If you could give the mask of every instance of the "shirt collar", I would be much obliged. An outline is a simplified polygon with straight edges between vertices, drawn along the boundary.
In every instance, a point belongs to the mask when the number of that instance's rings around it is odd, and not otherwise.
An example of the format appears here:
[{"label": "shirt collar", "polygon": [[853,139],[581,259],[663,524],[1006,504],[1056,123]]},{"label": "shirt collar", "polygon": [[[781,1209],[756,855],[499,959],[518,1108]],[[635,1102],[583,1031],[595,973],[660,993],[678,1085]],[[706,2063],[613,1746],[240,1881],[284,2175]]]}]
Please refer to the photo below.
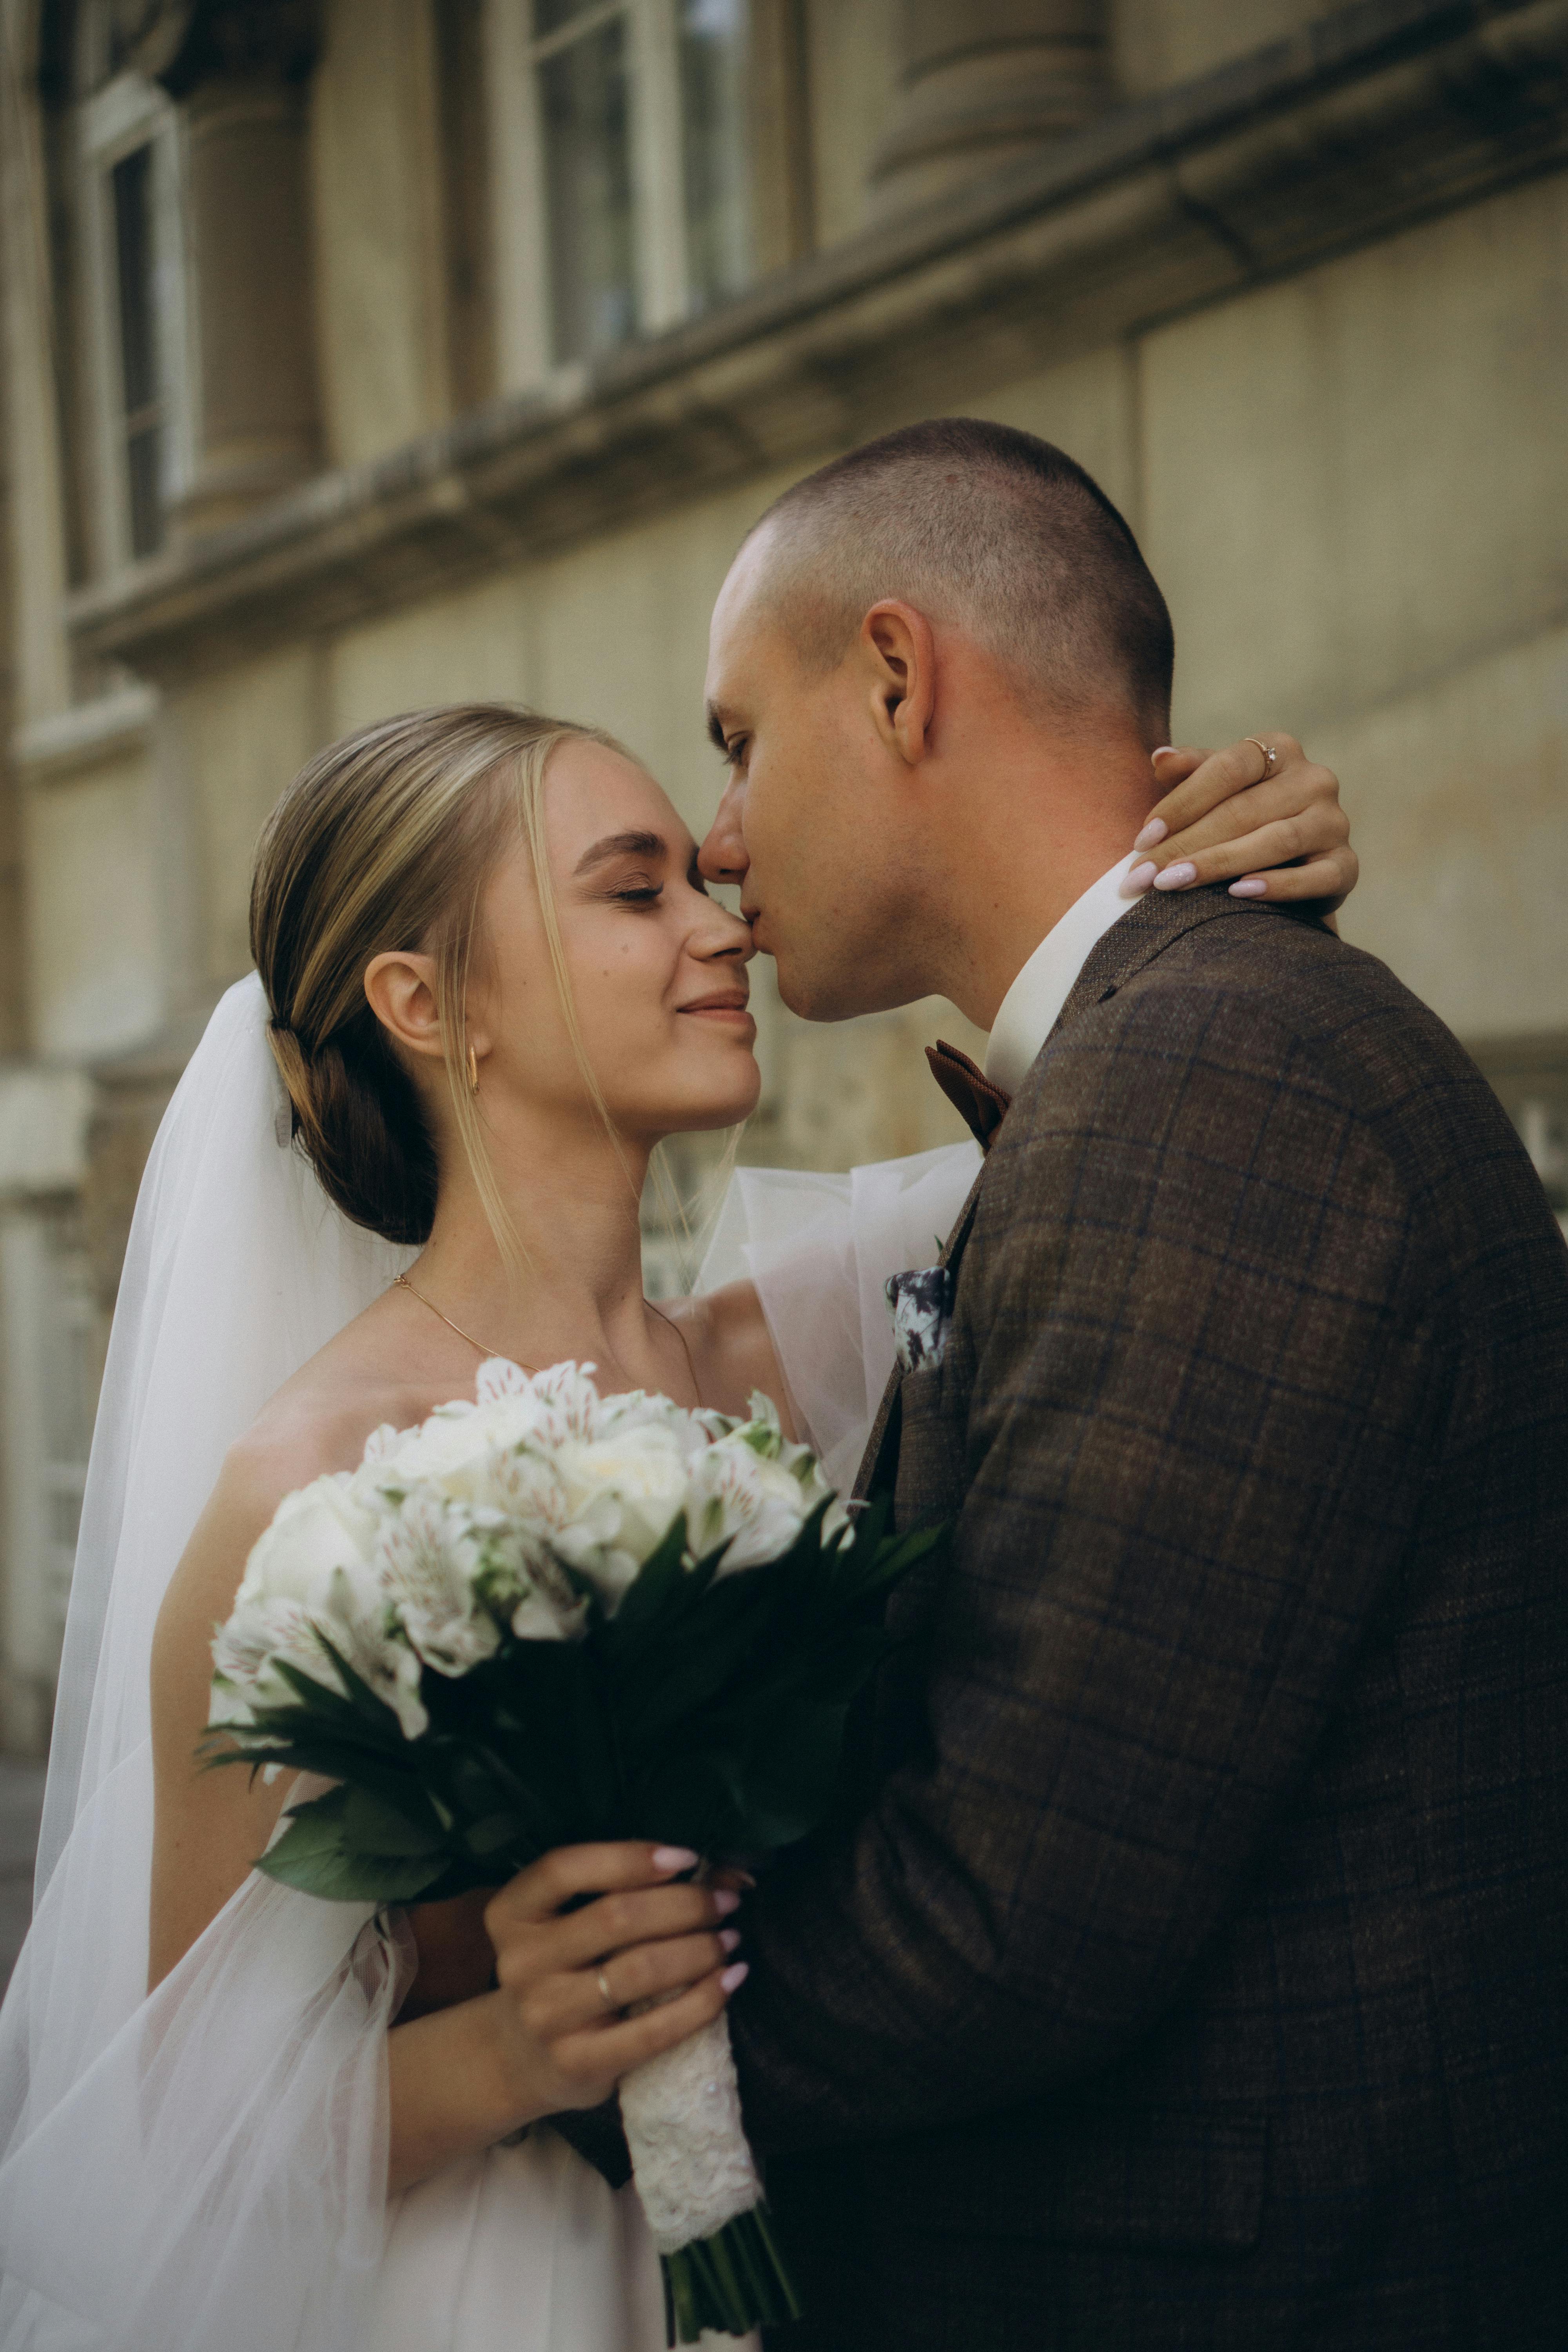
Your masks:
[{"label": "shirt collar", "polygon": [[1121,884],[1141,853],[1131,852],[1089,887],[1053,927],[1019,971],[1004,998],[991,1032],[984,1064],[985,1076],[1009,1095],[1015,1094],[1046,1042],[1090,951],[1109,929],[1139,902],[1121,897]]}]

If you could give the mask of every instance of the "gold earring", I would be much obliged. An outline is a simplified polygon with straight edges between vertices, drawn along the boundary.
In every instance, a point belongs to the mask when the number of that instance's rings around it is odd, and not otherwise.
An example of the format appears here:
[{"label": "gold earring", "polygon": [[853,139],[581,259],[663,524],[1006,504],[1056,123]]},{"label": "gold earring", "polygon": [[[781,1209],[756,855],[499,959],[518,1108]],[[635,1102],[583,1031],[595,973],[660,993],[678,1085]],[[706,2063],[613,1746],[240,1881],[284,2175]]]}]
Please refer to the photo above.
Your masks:
[{"label": "gold earring", "polygon": [[476,1049],[470,1045],[468,1049],[468,1067],[470,1094],[477,1094],[479,1090],[479,1078]]}]

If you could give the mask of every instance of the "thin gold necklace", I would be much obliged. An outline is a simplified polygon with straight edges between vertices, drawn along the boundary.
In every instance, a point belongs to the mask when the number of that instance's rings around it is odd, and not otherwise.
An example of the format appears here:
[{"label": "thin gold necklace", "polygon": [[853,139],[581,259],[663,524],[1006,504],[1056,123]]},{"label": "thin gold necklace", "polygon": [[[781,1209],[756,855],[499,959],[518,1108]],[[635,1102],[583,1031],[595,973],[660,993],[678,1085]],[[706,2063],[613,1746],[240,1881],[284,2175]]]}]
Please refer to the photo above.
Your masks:
[{"label": "thin gold necklace", "polygon": [[[489,1348],[453,1321],[405,1274],[400,1273],[395,1279],[395,1286],[403,1287],[423,1304],[457,1335],[486,1359],[505,1355],[505,1351]],[[645,1297],[643,1303],[674,1331],[682,1347],[694,1394],[700,1403],[700,1390],[689,1344],[681,1328],[653,1302]],[[536,1376],[541,1368],[520,1363],[521,1370]]]}]

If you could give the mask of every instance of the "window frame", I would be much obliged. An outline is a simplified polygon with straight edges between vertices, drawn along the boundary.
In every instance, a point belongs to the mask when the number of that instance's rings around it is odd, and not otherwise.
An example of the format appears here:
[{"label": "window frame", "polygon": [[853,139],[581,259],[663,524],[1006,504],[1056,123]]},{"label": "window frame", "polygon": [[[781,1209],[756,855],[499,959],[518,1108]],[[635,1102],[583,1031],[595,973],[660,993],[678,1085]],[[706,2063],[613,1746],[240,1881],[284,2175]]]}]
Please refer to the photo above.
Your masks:
[{"label": "window frame", "polygon": [[556,357],[548,186],[539,69],[546,60],[617,18],[626,25],[629,100],[629,149],[637,336],[657,334],[686,321],[695,311],[689,260],[683,106],[681,86],[679,0],[591,0],[563,25],[539,37],[531,30],[532,0],[487,0],[487,56],[494,116],[491,152],[508,163],[496,175],[497,352],[501,382],[509,390],[579,378],[593,359]]},{"label": "window frame", "polygon": [[89,448],[96,493],[88,499],[89,558],[94,576],[106,577],[158,559],[168,542],[138,556],[133,548],[113,176],[116,166],[142,147],[149,148],[153,325],[159,382],[160,502],[165,517],[193,477],[192,422],[187,395],[191,287],[184,248],[184,147],[178,110],[167,94],[142,77],[126,71],[78,103],[76,148],[83,258],[84,338],[91,424]]}]

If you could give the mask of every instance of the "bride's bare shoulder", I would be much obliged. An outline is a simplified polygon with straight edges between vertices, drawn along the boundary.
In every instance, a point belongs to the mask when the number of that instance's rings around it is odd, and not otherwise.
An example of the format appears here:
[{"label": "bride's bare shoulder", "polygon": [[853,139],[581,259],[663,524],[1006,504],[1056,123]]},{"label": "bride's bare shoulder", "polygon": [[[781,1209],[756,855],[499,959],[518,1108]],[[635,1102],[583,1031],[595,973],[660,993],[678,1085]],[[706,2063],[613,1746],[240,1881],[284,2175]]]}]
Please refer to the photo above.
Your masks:
[{"label": "bride's bare shoulder", "polygon": [[704,1402],[730,1413],[744,1413],[751,1392],[757,1389],[775,1400],[787,1434],[799,1436],[798,1417],[788,1390],[755,1286],[743,1279],[701,1295],[667,1303],[662,1311],[679,1325],[690,1349]]},{"label": "bride's bare shoulder", "polygon": [[209,1637],[212,1622],[226,1614],[249,1551],[285,1496],[325,1475],[354,1469],[362,1458],[366,1439],[384,1422],[405,1427],[425,1417],[433,1400],[356,1342],[352,1327],[289,1379],[226,1454],[218,1478],[170,1583],[159,1634],[195,1623]]}]

